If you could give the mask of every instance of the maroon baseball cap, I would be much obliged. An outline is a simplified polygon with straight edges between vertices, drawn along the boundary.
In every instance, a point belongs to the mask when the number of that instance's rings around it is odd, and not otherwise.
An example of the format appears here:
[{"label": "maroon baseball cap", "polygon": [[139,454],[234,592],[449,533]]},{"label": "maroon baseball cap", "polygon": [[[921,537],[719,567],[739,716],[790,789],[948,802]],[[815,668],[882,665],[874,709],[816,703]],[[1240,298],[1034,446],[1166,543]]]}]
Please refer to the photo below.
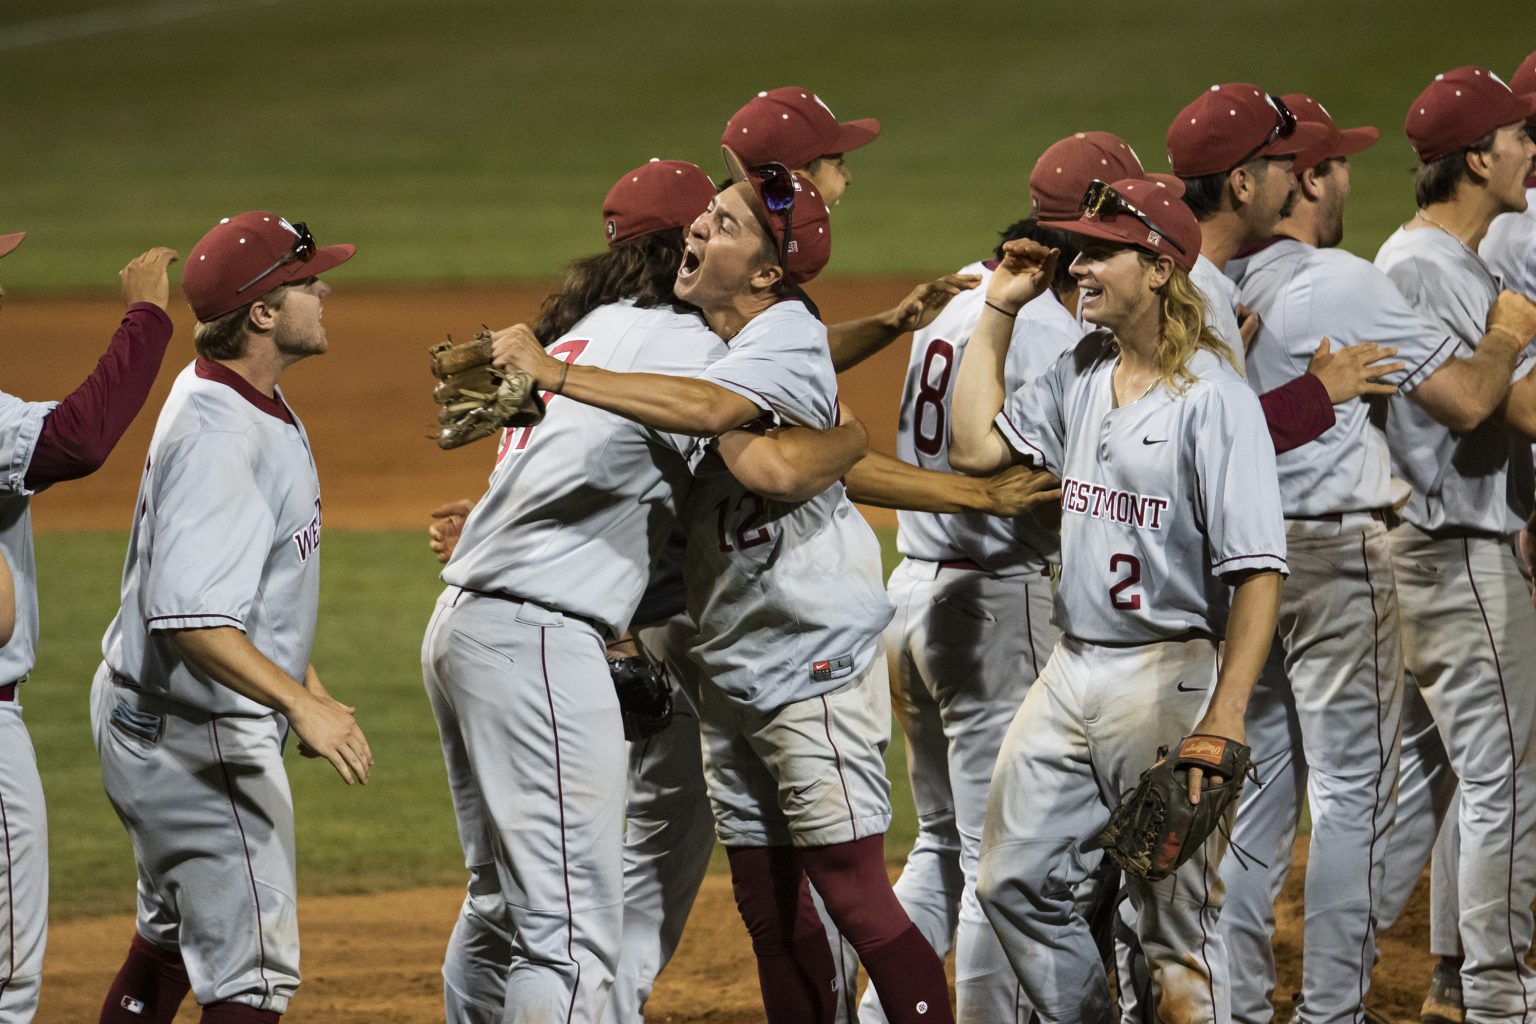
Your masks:
[{"label": "maroon baseball cap", "polygon": [[253,211],[223,219],[199,240],[190,252],[182,278],[183,291],[197,319],[205,323],[255,300],[282,285],[316,276],[346,262],[356,251],[352,244],[339,244],[316,248],[303,222],[291,222],[269,211]]},{"label": "maroon baseball cap", "polygon": [[25,238],[26,232],[23,231],[4,235],[0,235],[0,257],[7,255],[17,247]]},{"label": "maroon baseball cap", "polygon": [[1084,193],[1093,180],[1114,181],[1129,178],[1144,178],[1162,182],[1179,197],[1184,193],[1183,181],[1171,175],[1147,174],[1133,148],[1118,135],[1103,131],[1078,132],[1054,143],[1043,152],[1031,171],[1029,185],[1033,216],[1041,220],[1073,219],[1077,217]]},{"label": "maroon baseball cap", "polygon": [[731,117],[721,138],[722,145],[731,147],[748,167],[778,162],[793,170],[802,168],[819,157],[849,152],[868,143],[879,135],[881,128],[879,120],[869,118],[840,123],[821,99],[809,90],[794,85],[759,93]]},{"label": "maroon baseball cap", "polygon": [[[784,253],[785,280],[792,285],[801,285],[815,278],[830,258],[831,240],[829,211],[819,192],[808,178],[772,162],[748,168],[732,147],[722,145],[722,151],[732,183],[746,181],[750,184],[749,196],[755,215],[768,232],[771,241]],[[792,209],[780,208],[782,200],[773,194],[776,185],[780,188],[792,187],[794,195]],[[785,185],[772,179],[789,174],[789,183]],[[789,223],[789,238],[785,239],[786,218]]]},{"label": "maroon baseball cap", "polygon": [[1202,234],[1198,221],[1179,195],[1165,183],[1139,178],[1125,178],[1106,186],[1101,182],[1092,184],[1082,200],[1083,211],[1077,219],[1051,223],[1053,228],[1085,236],[1119,243],[1157,255],[1166,255],[1187,272],[1192,269],[1200,252]]},{"label": "maroon baseball cap", "polygon": [[608,246],[657,231],[687,227],[706,209],[717,191],[707,174],[698,166],[689,162],[653,158],[650,162],[627,172],[612,187],[604,200],[603,213],[605,235]]},{"label": "maroon baseball cap", "polygon": [[1380,132],[1376,127],[1366,126],[1344,130],[1339,129],[1331,116],[1321,103],[1309,95],[1298,93],[1284,94],[1281,99],[1301,123],[1322,125],[1328,132],[1328,137],[1321,144],[1297,154],[1295,160],[1295,171],[1298,175],[1329,159],[1351,155],[1370,147],[1380,138]]},{"label": "maroon baseball cap", "polygon": [[1527,95],[1536,94],[1536,51],[1532,51],[1522,62],[1515,72],[1509,82],[1510,90],[1518,95]]},{"label": "maroon baseball cap", "polygon": [[1300,123],[1288,109],[1272,95],[1252,83],[1215,84],[1180,111],[1168,128],[1166,141],[1172,172],[1184,179],[1226,172],[1259,157],[1280,157],[1300,153],[1323,142],[1328,132],[1319,125]]},{"label": "maroon baseball cap", "polygon": [[1498,76],[1488,69],[1468,65],[1439,74],[1415,99],[1406,116],[1404,130],[1421,161],[1427,163],[1468,147],[1487,134],[1503,126],[1523,122],[1536,114],[1536,94],[1518,96]]}]

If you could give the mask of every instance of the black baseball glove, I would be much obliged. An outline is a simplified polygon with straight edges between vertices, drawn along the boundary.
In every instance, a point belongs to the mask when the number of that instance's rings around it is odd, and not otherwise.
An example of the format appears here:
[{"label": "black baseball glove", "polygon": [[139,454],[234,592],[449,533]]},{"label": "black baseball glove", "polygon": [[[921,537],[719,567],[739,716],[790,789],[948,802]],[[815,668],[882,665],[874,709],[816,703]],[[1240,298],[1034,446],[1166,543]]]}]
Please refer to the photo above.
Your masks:
[{"label": "black baseball glove", "polygon": [[626,740],[633,742],[654,735],[670,722],[673,711],[671,684],[662,668],[641,653],[626,657],[610,658],[608,663],[621,710]]},{"label": "black baseball glove", "polygon": [[[1127,791],[1094,842],[1127,874],[1153,882],[1165,878],[1192,856],[1212,833],[1223,826],[1228,811],[1239,799],[1244,778],[1250,767],[1250,747],[1231,739],[1196,733],[1181,740],[1176,758],[1169,759],[1167,747],[1160,748],[1158,760],[1142,774],[1136,787]],[[1190,803],[1186,771],[1196,766],[1204,772],[1199,804]]]}]

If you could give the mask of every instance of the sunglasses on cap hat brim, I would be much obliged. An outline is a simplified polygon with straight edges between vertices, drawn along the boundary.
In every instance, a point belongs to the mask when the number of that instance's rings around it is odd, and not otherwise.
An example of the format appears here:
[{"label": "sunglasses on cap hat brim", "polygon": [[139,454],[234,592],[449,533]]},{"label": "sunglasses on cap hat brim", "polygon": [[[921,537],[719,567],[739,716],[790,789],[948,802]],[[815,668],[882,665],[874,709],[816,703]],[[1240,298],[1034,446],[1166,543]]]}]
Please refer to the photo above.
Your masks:
[{"label": "sunglasses on cap hat brim", "polygon": [[1084,220],[1107,220],[1123,215],[1132,217],[1183,255],[1188,255],[1183,246],[1156,225],[1154,221],[1106,182],[1096,179],[1089,184],[1079,208],[1079,219]]},{"label": "sunglasses on cap hat brim", "polygon": [[[784,164],[771,162],[747,168],[730,146],[722,146],[722,152],[729,171],[732,183],[747,182],[749,203],[770,239],[774,237],[772,214],[782,215],[784,227],[779,240],[778,261],[781,268],[788,272],[787,260],[789,244],[792,236],[793,213],[797,195],[793,174]],[[753,187],[753,178],[758,182],[759,187]]]},{"label": "sunglasses on cap hat brim", "polygon": [[293,245],[289,252],[285,254],[254,277],[236,289],[236,294],[242,294],[248,289],[284,266],[299,261],[307,263],[314,258],[316,251],[315,240],[304,222],[295,222],[291,225],[297,236]]}]

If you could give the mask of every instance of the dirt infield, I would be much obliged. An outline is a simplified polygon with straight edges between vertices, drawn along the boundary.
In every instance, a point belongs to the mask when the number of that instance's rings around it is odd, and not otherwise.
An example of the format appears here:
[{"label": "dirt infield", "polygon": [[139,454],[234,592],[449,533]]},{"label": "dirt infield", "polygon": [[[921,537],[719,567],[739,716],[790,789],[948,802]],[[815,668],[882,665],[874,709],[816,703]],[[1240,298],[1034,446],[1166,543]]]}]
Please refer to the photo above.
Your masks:
[{"label": "dirt infield", "polygon": [[[514,284],[411,291],[348,287],[343,271],[324,314],[332,349],[325,357],[299,365],[284,379],[284,391],[311,435],[319,466],[327,527],[380,529],[421,526],[427,510],[442,499],[482,493],[493,450],[489,440],[446,454],[425,437],[435,431],[435,408],[431,405],[426,348],[450,331],[464,339],[483,322],[502,327],[531,317],[548,289],[544,285]],[[107,344],[123,308],[114,298],[7,297],[0,318],[0,352],[4,389],[32,400],[61,398],[82,380]],[[192,358],[192,317],[179,299],[172,305],[176,331],[153,396],[102,471],[36,499],[34,521],[37,530],[126,529],[156,413],[177,372]],[[845,396],[869,426],[874,447],[894,452],[895,417],[907,355],[905,340],[843,377]],[[831,281],[814,283],[812,293],[831,322],[876,311],[904,296],[910,281]],[[875,510],[872,520],[893,524],[891,514]]]},{"label": "dirt infield", "polygon": [[[369,896],[312,898],[301,902],[305,981],[285,1021],[300,1024],[423,1024],[443,1020],[439,964],[462,894],[455,889],[428,889]],[[763,1020],[750,948],[723,875],[708,877],[675,960],[659,981],[647,1012],[647,1020],[680,1024],[744,1024]],[[125,917],[68,922],[52,929],[39,1023],[92,1021],[131,934],[132,920]],[[1370,1004],[1392,1020],[1416,1017],[1430,965],[1422,938],[1428,932],[1423,885],[1400,926],[1385,938]],[[1300,973],[1301,879],[1294,872],[1280,907],[1281,935],[1277,946],[1282,966],[1276,1001],[1283,1017],[1287,1016]],[[198,1016],[189,999],[178,1019],[179,1024],[194,1024]]]}]

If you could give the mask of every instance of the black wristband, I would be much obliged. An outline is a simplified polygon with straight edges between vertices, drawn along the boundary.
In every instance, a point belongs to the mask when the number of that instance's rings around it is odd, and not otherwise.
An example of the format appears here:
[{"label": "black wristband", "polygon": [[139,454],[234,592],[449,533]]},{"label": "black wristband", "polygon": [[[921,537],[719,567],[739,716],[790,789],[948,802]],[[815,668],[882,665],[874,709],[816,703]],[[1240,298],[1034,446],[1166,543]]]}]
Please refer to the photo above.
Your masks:
[{"label": "black wristband", "polygon": [[1012,319],[1017,317],[1017,311],[1010,312],[995,304],[990,301],[984,299],[984,304],[992,309],[1008,318]]}]

